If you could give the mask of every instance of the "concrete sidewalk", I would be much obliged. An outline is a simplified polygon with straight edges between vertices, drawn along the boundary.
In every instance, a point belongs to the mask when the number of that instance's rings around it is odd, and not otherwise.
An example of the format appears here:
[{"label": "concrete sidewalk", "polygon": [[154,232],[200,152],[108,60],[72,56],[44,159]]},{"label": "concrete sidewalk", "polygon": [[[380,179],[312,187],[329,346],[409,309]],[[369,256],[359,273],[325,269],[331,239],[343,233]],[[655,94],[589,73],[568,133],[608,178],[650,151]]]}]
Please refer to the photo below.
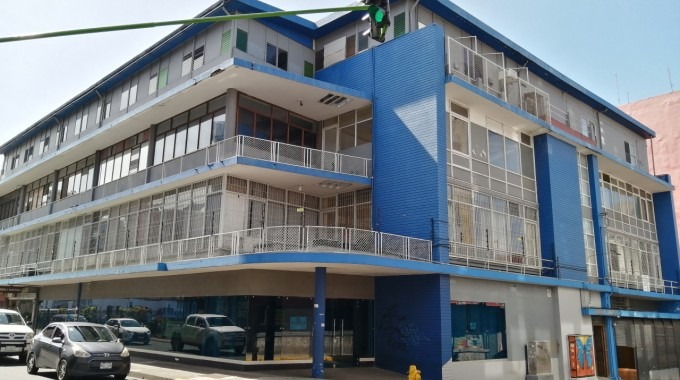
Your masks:
[{"label": "concrete sidewalk", "polygon": [[[182,365],[159,362],[154,365],[132,363],[130,376],[146,380],[245,380],[264,379],[269,380],[280,379],[293,380],[312,379],[310,369],[298,369],[276,370],[260,372],[243,372],[224,370],[224,371],[213,368]],[[325,368],[324,373],[324,379],[339,380],[388,380],[405,379],[407,375],[400,375],[396,373],[375,368]]]}]

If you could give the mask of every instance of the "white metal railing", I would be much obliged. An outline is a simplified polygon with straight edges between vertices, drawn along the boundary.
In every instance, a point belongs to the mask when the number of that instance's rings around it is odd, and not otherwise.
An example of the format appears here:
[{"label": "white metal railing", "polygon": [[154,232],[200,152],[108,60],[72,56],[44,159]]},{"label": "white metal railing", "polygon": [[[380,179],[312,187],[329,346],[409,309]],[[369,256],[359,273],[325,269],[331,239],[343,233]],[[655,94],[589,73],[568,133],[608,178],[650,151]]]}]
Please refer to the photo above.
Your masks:
[{"label": "white metal railing", "polygon": [[551,260],[546,260],[540,257],[483,248],[468,244],[464,244],[456,242],[449,242],[449,260],[451,264],[462,265],[472,267],[509,272],[517,272],[525,274],[529,274],[542,275],[545,269],[553,270],[553,266]]},{"label": "white metal railing", "polygon": [[36,275],[64,273],[158,263],[268,252],[328,252],[354,254],[362,254],[428,262],[432,262],[432,248],[431,241],[367,230],[333,227],[309,226],[280,226],[242,230],[181,240],[164,242],[43,262],[0,268],[0,278],[26,277]]},{"label": "white metal railing", "polygon": [[7,229],[28,221],[60,211],[125,191],[147,183],[165,178],[186,171],[234,157],[246,157],[326,171],[360,176],[365,177],[370,177],[371,163],[370,159],[314,149],[262,139],[239,135],[214,144],[208,147],[151,167],[124,177],[53,202],[45,206],[0,221],[0,230]]},{"label": "white metal railing", "polygon": [[651,277],[647,275],[626,273],[627,272],[614,271],[610,271],[610,275],[609,282],[614,286],[629,289],[633,289],[661,293],[680,294],[680,283],[660,278]]},{"label": "white metal railing", "polygon": [[483,55],[468,47],[456,39],[448,37],[448,63],[449,73],[458,77],[478,87],[484,91],[505,101],[543,120],[550,122],[550,105],[548,93],[520,77],[516,69],[504,68],[504,58],[500,59],[503,63],[499,65]]}]

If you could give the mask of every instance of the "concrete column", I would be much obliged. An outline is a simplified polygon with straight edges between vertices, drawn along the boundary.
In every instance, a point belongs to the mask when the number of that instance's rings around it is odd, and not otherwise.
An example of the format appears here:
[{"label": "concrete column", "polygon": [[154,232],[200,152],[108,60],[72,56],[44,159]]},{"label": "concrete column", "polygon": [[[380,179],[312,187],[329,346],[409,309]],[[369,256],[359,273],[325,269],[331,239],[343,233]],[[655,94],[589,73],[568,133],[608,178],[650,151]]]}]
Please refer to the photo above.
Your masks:
[{"label": "concrete column", "polygon": [[312,350],[313,355],[312,368],[312,378],[324,378],[324,341],[325,333],[326,281],[326,267],[317,267],[315,270],[315,289],[313,318],[314,320]]},{"label": "concrete column", "polygon": [[[602,196],[601,192],[598,161],[595,155],[588,155],[588,172],[591,200],[592,217],[594,228],[595,245],[598,269],[599,284],[610,286],[609,277],[609,272],[606,241],[606,227],[603,208],[602,207]],[[607,348],[607,356],[610,379],[616,380],[619,379],[618,372],[618,361],[616,347],[616,338],[613,317],[604,317],[605,321],[605,332]],[[603,292],[600,294],[602,308],[607,309],[611,309],[611,292]]]}]

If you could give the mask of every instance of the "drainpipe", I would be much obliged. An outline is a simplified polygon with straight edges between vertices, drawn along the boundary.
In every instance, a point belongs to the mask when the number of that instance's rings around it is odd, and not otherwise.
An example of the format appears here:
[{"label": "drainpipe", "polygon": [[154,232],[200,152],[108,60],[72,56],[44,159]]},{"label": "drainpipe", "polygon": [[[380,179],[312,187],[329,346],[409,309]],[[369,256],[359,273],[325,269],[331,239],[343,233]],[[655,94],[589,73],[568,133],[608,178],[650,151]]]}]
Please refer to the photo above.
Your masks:
[{"label": "drainpipe", "polygon": [[418,17],[414,17],[418,15],[417,8],[420,2],[420,0],[416,0],[410,11],[409,16],[410,20],[409,25],[410,23],[410,28],[409,32],[410,32],[417,29]]}]

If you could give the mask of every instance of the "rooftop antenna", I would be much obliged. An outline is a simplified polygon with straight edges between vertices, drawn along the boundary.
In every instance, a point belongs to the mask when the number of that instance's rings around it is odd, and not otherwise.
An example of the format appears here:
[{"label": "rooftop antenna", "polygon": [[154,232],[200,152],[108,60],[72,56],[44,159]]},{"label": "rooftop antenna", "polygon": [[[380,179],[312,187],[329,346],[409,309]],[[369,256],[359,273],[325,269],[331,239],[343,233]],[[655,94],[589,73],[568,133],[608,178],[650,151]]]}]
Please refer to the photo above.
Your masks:
[{"label": "rooftop antenna", "polygon": [[620,99],[619,88],[618,76],[615,72],[614,76],[615,75],[616,82],[617,96],[618,105],[622,104],[621,103]]},{"label": "rooftop antenna", "polygon": [[668,73],[670,88],[671,88],[671,92],[674,92],[673,84],[671,76],[670,68],[668,65],[667,68]]}]

